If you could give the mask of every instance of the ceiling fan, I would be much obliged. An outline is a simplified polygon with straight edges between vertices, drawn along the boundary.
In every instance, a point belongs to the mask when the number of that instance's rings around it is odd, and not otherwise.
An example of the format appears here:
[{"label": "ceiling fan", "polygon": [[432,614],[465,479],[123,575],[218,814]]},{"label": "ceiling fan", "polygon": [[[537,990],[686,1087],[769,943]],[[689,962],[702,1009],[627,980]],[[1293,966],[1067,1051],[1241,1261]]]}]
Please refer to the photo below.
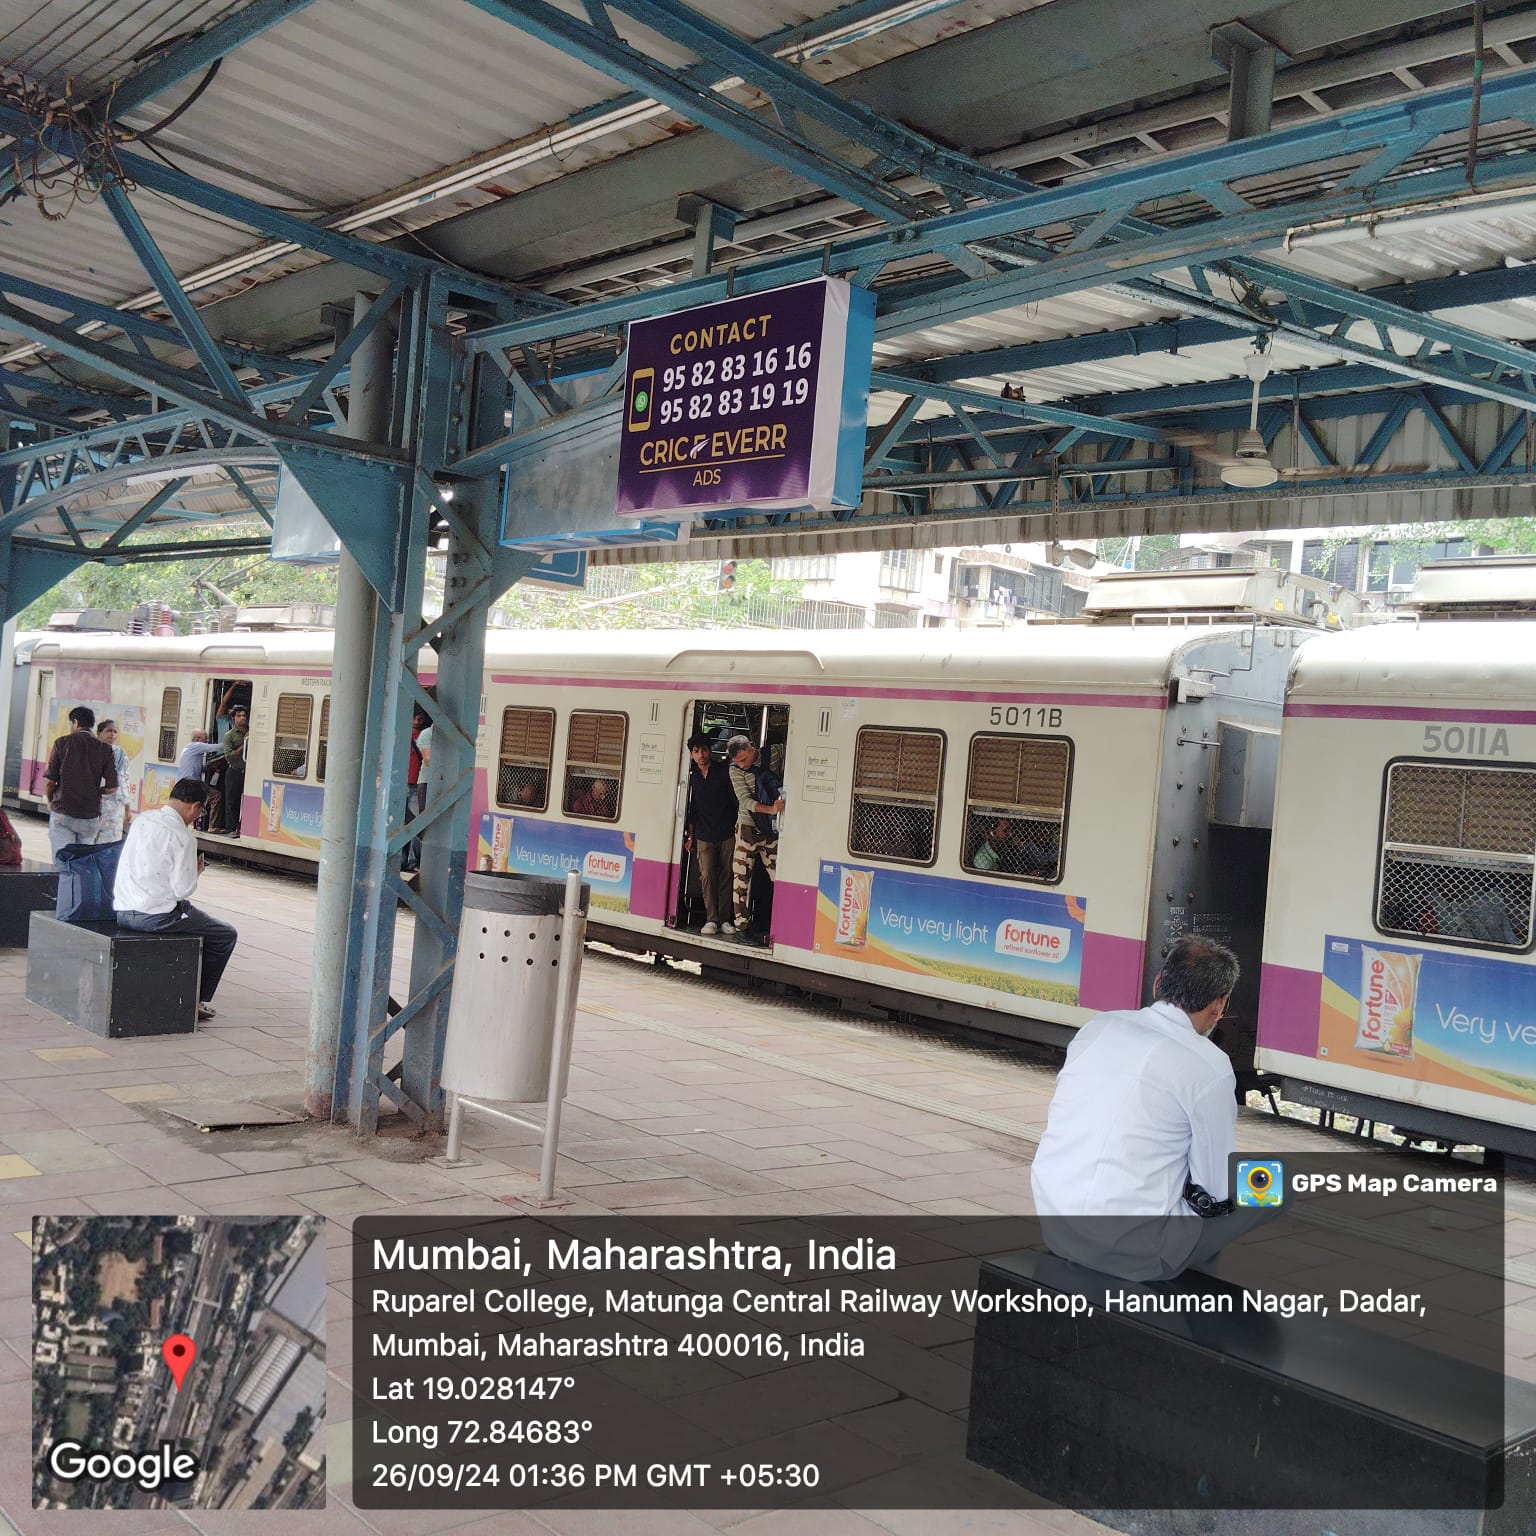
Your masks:
[{"label": "ceiling fan", "polygon": [[[1425,465],[1397,465],[1381,468],[1360,464],[1275,467],[1257,425],[1261,387],[1271,370],[1268,353],[1257,348],[1245,358],[1245,370],[1253,383],[1249,426],[1240,435],[1231,454],[1220,450],[1211,434],[1168,430],[1168,440],[1188,449],[1200,458],[1218,466],[1221,481],[1231,487],[1250,489],[1263,488],[1284,480],[1359,478],[1387,474],[1396,475],[1421,472]],[[1299,418],[1299,400],[1293,398],[1293,413]]]}]

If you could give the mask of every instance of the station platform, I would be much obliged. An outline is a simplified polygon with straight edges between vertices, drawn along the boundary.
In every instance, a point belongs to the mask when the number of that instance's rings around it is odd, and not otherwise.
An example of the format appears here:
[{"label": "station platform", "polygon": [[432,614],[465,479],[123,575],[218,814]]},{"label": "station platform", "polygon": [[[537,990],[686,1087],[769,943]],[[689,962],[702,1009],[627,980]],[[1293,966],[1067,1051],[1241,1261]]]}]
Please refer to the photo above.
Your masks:
[{"label": "station platform", "polygon": [[[0,1441],[0,1533],[235,1533],[270,1529],[259,1513],[136,1511],[113,1514],[35,1512],[16,1500],[29,1485],[31,1307],[29,1251],[31,1213],[316,1213],[326,1218],[329,1258],[329,1507],[291,1520],[305,1534],[466,1532],[481,1536],[653,1536],[724,1531],[751,1536],[1094,1536],[1109,1529],[1071,1510],[644,1513],[551,1510],[538,1515],[470,1510],[359,1512],[351,1502],[349,1223],[363,1214],[497,1215],[537,1186],[538,1135],[471,1114],[465,1132],[474,1165],[450,1170],[430,1164],[443,1139],[413,1137],[404,1122],[365,1142],[343,1129],[309,1122],[203,1134],[172,1111],[211,1102],[250,1102],[295,1111],[301,1103],[315,891],[310,883],[211,865],[198,904],[238,925],[241,941],[216,1000],[219,1016],[192,1036],[102,1041],[24,1001],[25,951],[0,951],[4,1051],[0,1098],[0,1418],[16,1431]],[[1001,1049],[957,1045],[915,1030],[855,1020],[822,1006],[762,997],[594,949],[585,960],[558,1184],[574,1212],[674,1214],[845,1213],[1029,1214],[1029,1166],[1052,1091],[1053,1067]],[[1509,1208],[1508,1372],[1536,1380],[1536,1194],[1529,1188]],[[940,1407],[907,1402],[863,1410],[848,1428],[879,1445],[921,1448],[964,1436],[964,1394]],[[1325,1150],[1319,1131],[1251,1109],[1239,1116],[1239,1146],[1260,1155]],[[28,854],[47,853],[39,823],[21,821]]]}]

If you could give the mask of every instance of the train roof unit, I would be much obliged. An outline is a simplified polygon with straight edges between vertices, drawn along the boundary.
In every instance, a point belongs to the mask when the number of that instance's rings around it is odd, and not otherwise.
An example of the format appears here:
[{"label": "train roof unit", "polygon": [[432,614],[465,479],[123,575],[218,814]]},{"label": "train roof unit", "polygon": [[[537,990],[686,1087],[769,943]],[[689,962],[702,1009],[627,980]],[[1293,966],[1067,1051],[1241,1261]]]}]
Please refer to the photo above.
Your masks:
[{"label": "train roof unit", "polygon": [[1363,613],[1358,596],[1341,586],[1268,566],[1263,567],[1109,573],[1098,578],[1090,590],[1084,611],[1085,620],[1101,622],[1144,622],[1154,618],[1196,620],[1254,619],[1265,622],[1334,632],[1359,622]]},{"label": "train roof unit", "polygon": [[1515,618],[1536,618],[1536,554],[1428,561],[1419,570],[1407,605],[1422,619]]}]

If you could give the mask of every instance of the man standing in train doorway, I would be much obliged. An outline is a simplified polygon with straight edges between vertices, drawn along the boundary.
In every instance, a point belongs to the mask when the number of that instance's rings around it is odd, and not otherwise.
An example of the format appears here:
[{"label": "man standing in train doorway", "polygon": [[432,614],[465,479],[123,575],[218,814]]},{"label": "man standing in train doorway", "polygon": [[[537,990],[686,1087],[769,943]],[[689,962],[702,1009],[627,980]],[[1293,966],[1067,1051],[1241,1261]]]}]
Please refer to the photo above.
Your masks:
[{"label": "man standing in train doorway", "polygon": [[775,880],[778,834],[776,818],[784,809],[781,785],[759,760],[758,748],[744,735],[734,735],[727,744],[727,756],[730,763],[730,779],[738,802],[732,872],[734,923],[738,938],[760,942],[764,935],[752,932],[751,889],[755,867],[759,862],[770,881]]},{"label": "man standing in train doorway", "polygon": [[714,762],[710,735],[697,731],[688,741],[691,763],[685,846],[696,856],[700,890],[707,918],[700,931],[705,936],[734,936],[736,930],[732,920],[736,909],[733,891],[735,840],[738,806],[736,791],[729,767]]},{"label": "man standing in train doorway", "polygon": [[1227,1244],[1276,1212],[1260,1208],[1232,1209],[1228,1188],[1237,1110],[1235,1077],[1229,1056],[1209,1039],[1237,982],[1240,965],[1229,948],[1189,934],[1173,943],[1154,982],[1154,1002],[1147,1008],[1102,1014],[1084,1025],[1071,1043],[1049,1107],[1047,1126],[1031,1169],[1031,1185],[1046,1244],[1060,1258],[1131,1281],[1164,1280],[1214,1259]]},{"label": "man standing in train doorway", "polygon": [[243,706],[236,706],[232,711],[230,728],[222,737],[223,757],[226,763],[223,780],[223,829],[226,835],[235,838],[240,836],[248,734],[248,710]]}]

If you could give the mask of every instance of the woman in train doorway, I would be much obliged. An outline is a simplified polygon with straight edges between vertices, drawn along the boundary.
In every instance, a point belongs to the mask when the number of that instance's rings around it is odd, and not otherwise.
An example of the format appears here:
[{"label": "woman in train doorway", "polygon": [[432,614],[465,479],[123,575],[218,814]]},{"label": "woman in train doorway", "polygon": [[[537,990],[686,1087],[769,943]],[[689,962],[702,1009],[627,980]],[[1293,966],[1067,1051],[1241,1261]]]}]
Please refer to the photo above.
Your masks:
[{"label": "woman in train doorway", "polygon": [[101,813],[95,843],[102,844],[121,841],[125,837],[127,826],[131,817],[128,798],[128,761],[126,753],[119,743],[119,728],[115,720],[105,719],[96,726],[96,734],[111,750],[117,774],[117,787],[110,791],[103,791],[101,798]]}]

